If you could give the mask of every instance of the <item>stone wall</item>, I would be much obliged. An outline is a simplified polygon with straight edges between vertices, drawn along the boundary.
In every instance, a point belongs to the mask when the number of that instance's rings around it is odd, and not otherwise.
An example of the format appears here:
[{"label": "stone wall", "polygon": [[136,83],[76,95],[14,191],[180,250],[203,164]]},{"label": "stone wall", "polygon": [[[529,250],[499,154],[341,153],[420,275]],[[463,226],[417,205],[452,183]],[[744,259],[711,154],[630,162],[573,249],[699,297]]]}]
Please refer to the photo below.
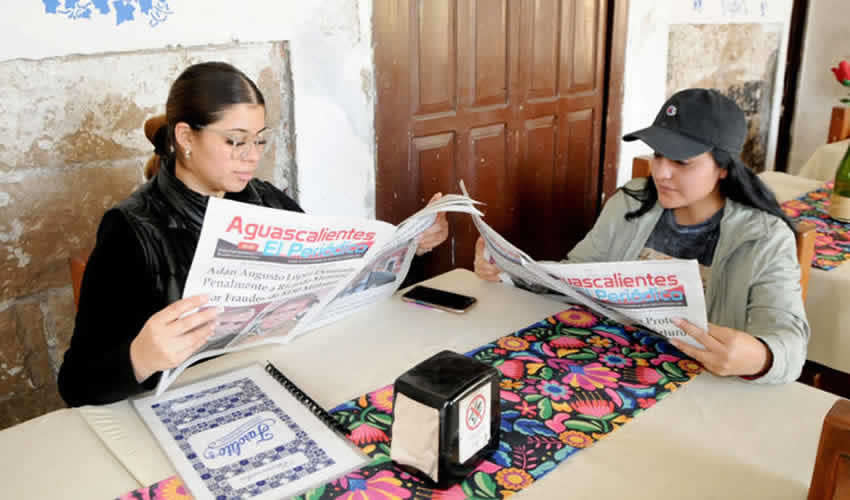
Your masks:
[{"label": "stone wall", "polygon": [[675,24],[670,26],[667,78],[667,96],[679,90],[691,87],[715,88],[734,100],[744,110],[749,130],[742,157],[745,163],[758,172],[765,170],[775,80],[782,27],[779,23],[740,23],[736,24]]},{"label": "stone wall", "polygon": [[[693,0],[630,1],[625,67],[622,127],[625,133],[648,126],[673,90],[693,86],[704,86],[726,88],[736,87],[730,94],[749,111],[750,124],[754,125],[749,148],[753,157],[769,171],[773,168],[783,87],[788,36],[793,0]],[[650,148],[640,141],[621,144],[618,183],[622,184],[631,177],[631,163],[634,156],[652,153]]]},{"label": "stone wall", "polygon": [[187,65],[206,60],[222,60],[234,64],[257,82],[267,101],[267,124],[277,132],[276,149],[262,160],[258,176],[283,187],[295,185],[292,83],[286,42],[178,48],[33,60],[16,59],[0,63],[0,138],[0,276],[0,429],[63,406],[54,382],[73,329],[74,304],[67,257],[91,248],[102,213],[142,183],[142,169],[152,150],[141,129],[146,118],[163,112],[169,85]]}]

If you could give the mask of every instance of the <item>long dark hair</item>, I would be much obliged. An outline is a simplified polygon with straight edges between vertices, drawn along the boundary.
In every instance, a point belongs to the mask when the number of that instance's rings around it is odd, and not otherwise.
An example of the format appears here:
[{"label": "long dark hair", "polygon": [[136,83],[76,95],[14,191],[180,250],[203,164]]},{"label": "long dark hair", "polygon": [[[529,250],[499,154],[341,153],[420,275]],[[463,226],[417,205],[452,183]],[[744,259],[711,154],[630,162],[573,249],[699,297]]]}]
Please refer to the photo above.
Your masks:
[{"label": "long dark hair", "polygon": [[[780,218],[794,231],[795,227],[793,223],[782,210],[772,191],[747,167],[739,160],[735,159],[731,154],[723,150],[716,149],[711,151],[715,161],[719,167],[727,169],[727,176],[719,181],[719,191],[726,197],[744,205],[766,212]],[[625,193],[641,203],[637,209],[625,214],[626,220],[633,220],[647,213],[655,204],[658,198],[657,190],[651,175],[642,189],[622,188]]]},{"label": "long dark hair", "polygon": [[190,66],[183,71],[171,86],[166,104],[166,113],[164,119],[160,116],[149,119],[145,125],[145,133],[154,146],[155,152],[145,167],[145,177],[149,179],[157,172],[163,159],[170,161],[179,152],[174,133],[175,125],[185,121],[193,130],[198,130],[218,120],[221,114],[230,106],[244,103],[266,105],[263,96],[256,84],[241,71],[228,63],[220,62],[205,62]]}]

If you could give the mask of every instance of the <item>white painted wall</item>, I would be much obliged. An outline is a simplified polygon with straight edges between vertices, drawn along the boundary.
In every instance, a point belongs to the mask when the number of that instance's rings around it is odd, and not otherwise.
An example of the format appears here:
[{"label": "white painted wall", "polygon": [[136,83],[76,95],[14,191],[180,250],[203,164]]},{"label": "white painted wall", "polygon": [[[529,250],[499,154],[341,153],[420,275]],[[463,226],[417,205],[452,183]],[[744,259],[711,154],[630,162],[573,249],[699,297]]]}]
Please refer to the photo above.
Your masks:
[{"label": "white painted wall", "polygon": [[819,145],[825,144],[827,137],[832,106],[841,105],[839,98],[848,96],[848,89],[837,82],[830,68],[836,66],[842,60],[850,60],[850,26],[847,15],[850,5],[847,0],[814,0],[809,3],[801,67],[798,83],[797,97],[791,132],[792,140],[788,168],[790,173],[797,173]]},{"label": "white painted wall", "polygon": [[[154,5],[168,4],[171,12],[164,21],[154,27],[140,14],[134,20],[117,24],[115,15],[95,13],[87,19],[70,19],[64,15],[46,13],[42,0],[7,2],[0,25],[0,61],[19,59],[37,59],[78,54],[93,54],[213,44],[288,40],[290,44],[294,98],[295,143],[300,201],[307,211],[318,214],[341,214],[370,217],[375,213],[374,85],[371,28],[372,0],[252,0],[246,3],[227,0],[153,0]],[[77,4],[87,4],[92,0],[78,0]],[[175,68],[175,76],[182,68]]]},{"label": "white painted wall", "polygon": [[[669,24],[779,23],[783,24],[781,48],[778,58],[771,115],[773,118],[768,136],[767,170],[773,169],[784,75],[789,22],[793,0],[631,0],[628,19],[628,35],[626,51],[622,124],[624,134],[650,125],[666,97]],[[618,185],[622,185],[631,178],[631,163],[634,156],[652,153],[641,141],[629,143],[622,141],[618,172]],[[694,58],[699,57],[699,47],[694,47]],[[848,0],[831,0],[837,3]]]}]

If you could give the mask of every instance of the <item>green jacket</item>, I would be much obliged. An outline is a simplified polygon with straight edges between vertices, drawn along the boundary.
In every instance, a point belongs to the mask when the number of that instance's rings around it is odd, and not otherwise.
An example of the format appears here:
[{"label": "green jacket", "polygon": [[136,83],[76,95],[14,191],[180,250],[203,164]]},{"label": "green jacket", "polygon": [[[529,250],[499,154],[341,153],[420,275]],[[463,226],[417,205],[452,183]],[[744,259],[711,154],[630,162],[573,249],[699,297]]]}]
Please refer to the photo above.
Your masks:
[{"label": "green jacket", "polygon": [[[778,217],[727,199],[720,225],[720,234],[711,268],[710,281],[706,288],[706,308],[709,322],[747,332],[763,340],[773,352],[773,364],[767,374],[753,381],[759,383],[786,383],[798,379],[805,359],[810,332],[801,294],[800,275],[794,232]],[[571,250],[566,258],[571,262],[599,262],[636,260],[663,212],[658,202],[649,212],[628,222],[623,215],[638,208],[639,202],[621,190],[608,200],[594,226],[587,236]],[[646,179],[634,179],[625,186],[631,189],[641,189]]]}]

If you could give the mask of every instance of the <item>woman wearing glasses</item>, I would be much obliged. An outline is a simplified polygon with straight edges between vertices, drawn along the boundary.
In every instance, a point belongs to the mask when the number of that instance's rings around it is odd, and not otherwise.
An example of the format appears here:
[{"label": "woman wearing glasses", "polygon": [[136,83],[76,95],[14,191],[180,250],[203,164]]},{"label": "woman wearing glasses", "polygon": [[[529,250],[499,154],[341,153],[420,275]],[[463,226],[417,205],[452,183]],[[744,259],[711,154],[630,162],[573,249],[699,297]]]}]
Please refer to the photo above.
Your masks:
[{"label": "woman wearing glasses", "polygon": [[[155,387],[162,370],[175,367],[202,346],[214,331],[217,308],[202,308],[208,297],[199,296],[180,299],[197,243],[209,195],[275,208],[303,212],[296,202],[269,183],[252,178],[268,142],[263,95],[255,84],[243,73],[227,63],[211,62],[190,66],[173,82],[166,105],[166,116],[148,120],[144,131],[156,150],[144,171],[149,181],[120,204],[106,212],[99,227],[96,245],[89,259],[83,281],[74,332],[59,373],[58,386],[63,399],[71,406],[114,402]],[[448,226],[443,213],[419,240],[419,253],[429,250],[447,238]],[[200,311],[182,317],[185,313],[201,307]]]}]

